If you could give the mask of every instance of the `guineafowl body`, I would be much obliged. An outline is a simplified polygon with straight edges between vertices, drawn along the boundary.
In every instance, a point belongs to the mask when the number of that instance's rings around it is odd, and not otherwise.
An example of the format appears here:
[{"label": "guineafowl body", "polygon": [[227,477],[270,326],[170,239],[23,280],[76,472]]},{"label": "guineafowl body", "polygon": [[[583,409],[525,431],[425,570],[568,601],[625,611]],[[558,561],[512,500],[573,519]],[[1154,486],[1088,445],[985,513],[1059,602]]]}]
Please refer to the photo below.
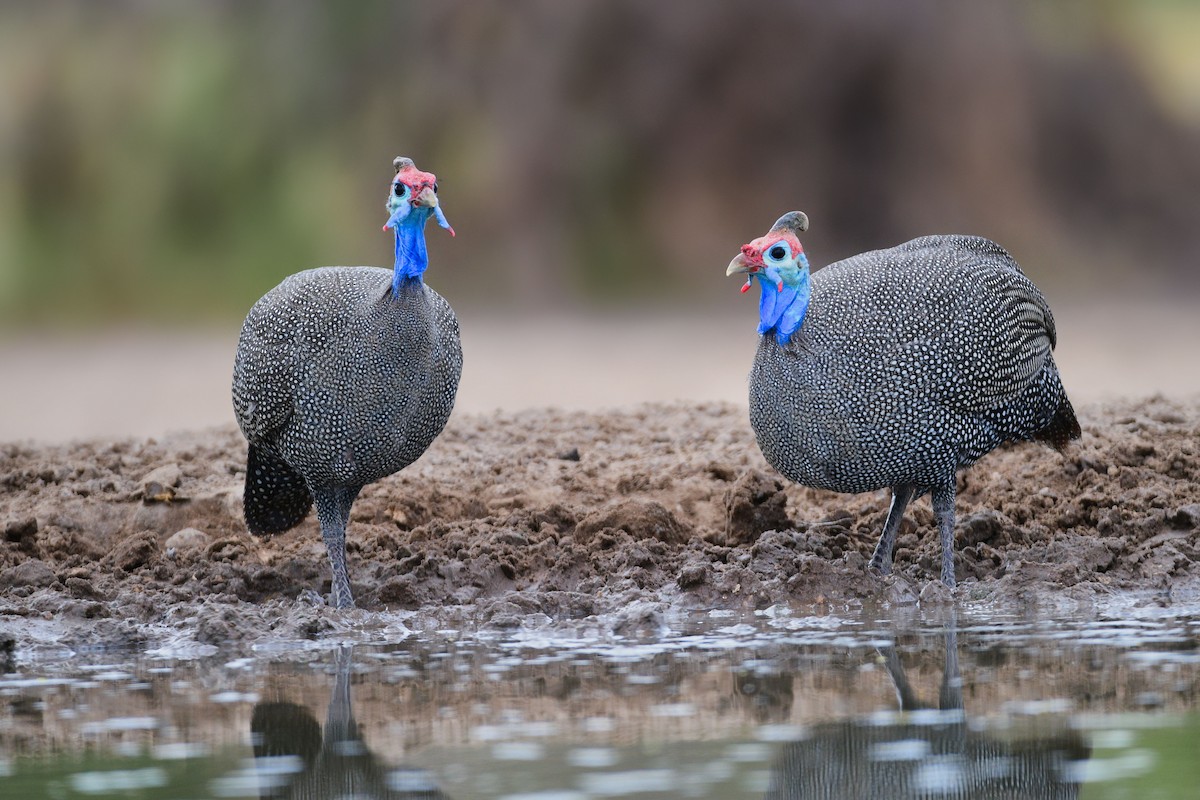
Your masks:
[{"label": "guineafowl body", "polygon": [[271,534],[292,528],[306,517],[314,501],[333,572],[333,604],[340,608],[354,605],[345,562],[345,530],[352,504],[362,487],[402,469],[418,458],[443,429],[452,410],[463,363],[458,323],[450,305],[421,279],[427,264],[423,228],[433,214],[447,228],[437,203],[434,175],[417,171],[410,160],[398,158],[388,206],[396,233],[396,264],[392,270],[373,267],[324,267],[293,274],[261,298],[251,309],[241,331],[233,375],[233,403],[238,422],[249,443],[244,505],[247,526],[255,534]]},{"label": "guineafowl body", "polygon": [[745,246],[726,274],[743,273],[761,285],[760,338],[750,377],[750,418],[759,446],[769,463],[791,480],[807,486],[854,494],[890,486],[894,500],[870,565],[882,574],[890,572],[893,543],[905,508],[914,498],[930,492],[942,542],[942,582],[954,586],[953,545],[955,473],[1006,441],[1040,439],[1061,450],[1081,433],[1051,353],[1057,339],[1052,314],[1042,294],[1005,250],[990,240],[967,236],[925,236],[893,248],[865,253],[830,265],[810,275],[798,234],[807,229],[807,217],[794,211],[780,219],[767,235]]}]

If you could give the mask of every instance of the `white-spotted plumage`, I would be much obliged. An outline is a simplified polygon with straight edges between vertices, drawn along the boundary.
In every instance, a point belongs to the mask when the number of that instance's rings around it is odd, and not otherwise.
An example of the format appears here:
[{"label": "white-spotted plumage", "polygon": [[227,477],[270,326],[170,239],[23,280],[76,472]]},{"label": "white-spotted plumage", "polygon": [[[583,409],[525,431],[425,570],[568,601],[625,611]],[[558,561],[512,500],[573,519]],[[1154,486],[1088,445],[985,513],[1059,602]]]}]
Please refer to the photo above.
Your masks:
[{"label": "white-spotted plumage", "polygon": [[905,507],[912,498],[931,491],[943,541],[942,581],[953,586],[952,538],[955,473],[1007,440],[1042,439],[1061,449],[1080,432],[1051,353],[1056,341],[1053,317],[1043,296],[1004,249],[983,238],[956,235],[923,237],[890,249],[863,253],[812,273],[811,298],[801,326],[785,345],[769,334],[761,337],[750,377],[750,418],[761,450],[773,467],[798,484],[853,494],[891,486],[896,495],[871,566],[889,572],[894,536]]},{"label": "white-spotted plumage", "polygon": [[419,279],[406,279],[394,293],[392,270],[370,267],[326,267],[293,274],[255,303],[245,321],[239,342],[233,378],[233,403],[238,422],[250,445],[244,506],[248,527],[255,533],[278,533],[302,521],[315,497],[323,531],[342,530],[342,542],[327,542],[334,571],[334,603],[340,607],[352,605],[344,558],[344,530],[351,504],[363,486],[398,471],[418,458],[443,429],[452,410],[463,365],[458,322],[448,303]]}]

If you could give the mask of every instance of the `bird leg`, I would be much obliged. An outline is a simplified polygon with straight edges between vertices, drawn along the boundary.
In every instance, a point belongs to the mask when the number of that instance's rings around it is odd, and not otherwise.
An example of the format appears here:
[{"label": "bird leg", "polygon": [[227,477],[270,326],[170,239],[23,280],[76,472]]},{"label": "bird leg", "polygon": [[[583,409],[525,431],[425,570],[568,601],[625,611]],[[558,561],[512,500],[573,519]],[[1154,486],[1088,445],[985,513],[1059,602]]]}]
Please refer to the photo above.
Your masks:
[{"label": "bird leg", "polygon": [[891,505],[880,537],[869,564],[869,568],[884,576],[892,572],[892,561],[895,539],[905,510],[916,494],[916,486],[902,484],[894,487]]},{"label": "bird leg", "polygon": [[334,607],[340,609],[354,607],[346,563],[346,528],[348,524],[350,508],[359,490],[338,487],[314,489],[313,493],[323,538],[332,570],[331,600]]},{"label": "bird leg", "polygon": [[953,482],[947,487],[934,488],[931,493],[932,504],[939,531],[942,551],[941,580],[943,584],[952,589],[956,586],[954,559],[955,496],[955,486]]}]

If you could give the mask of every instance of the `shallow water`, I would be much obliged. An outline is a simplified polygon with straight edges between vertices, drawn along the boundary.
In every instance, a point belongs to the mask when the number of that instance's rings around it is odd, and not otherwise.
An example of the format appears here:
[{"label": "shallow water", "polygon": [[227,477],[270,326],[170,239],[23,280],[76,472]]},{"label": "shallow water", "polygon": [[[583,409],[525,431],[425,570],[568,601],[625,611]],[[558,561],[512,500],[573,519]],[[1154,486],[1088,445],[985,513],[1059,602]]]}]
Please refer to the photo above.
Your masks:
[{"label": "shallow water", "polygon": [[479,632],[427,631],[356,644],[275,642],[238,654],[163,651],[129,654],[43,651],[18,654],[15,671],[0,678],[0,798],[136,797],[141,798],[504,798],[508,800],[585,800],[593,798],[794,798],[829,797],[1200,798],[1200,616],[1150,608],[1092,620],[1042,620],[966,613],[879,619],[862,614],[798,616],[777,608],[746,617],[717,613],[648,621],[638,637],[618,637],[602,625]]}]

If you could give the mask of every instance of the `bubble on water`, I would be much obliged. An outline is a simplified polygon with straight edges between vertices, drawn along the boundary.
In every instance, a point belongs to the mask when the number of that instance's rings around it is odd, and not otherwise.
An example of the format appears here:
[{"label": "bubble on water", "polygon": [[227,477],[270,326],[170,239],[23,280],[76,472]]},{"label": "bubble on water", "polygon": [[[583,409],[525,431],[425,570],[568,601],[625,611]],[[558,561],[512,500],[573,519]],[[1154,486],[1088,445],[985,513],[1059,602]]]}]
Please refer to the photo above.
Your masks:
[{"label": "bubble on water", "polygon": [[92,771],[73,774],[70,778],[71,787],[74,791],[84,794],[105,794],[128,793],[140,790],[165,787],[168,782],[167,774],[162,768],[151,767],[142,769],[130,770]]},{"label": "bubble on water", "polygon": [[913,776],[913,786],[919,793],[961,796],[966,785],[961,756],[940,756],[929,759],[918,766]]},{"label": "bubble on water", "polygon": [[773,757],[774,749],[764,743],[739,743],[728,747],[725,752],[727,758],[731,761],[741,763],[767,762]]},{"label": "bubble on water", "polygon": [[1153,752],[1145,749],[1130,749],[1112,758],[1094,758],[1084,761],[1073,761],[1064,768],[1064,781],[1070,783],[1091,783],[1112,781],[1130,778],[1150,772],[1155,765],[1155,756]]},{"label": "bubble on water", "polygon": [[651,716],[672,718],[691,717],[697,715],[697,707],[691,703],[672,703],[668,704],[661,704],[650,706],[648,710]]},{"label": "bubble on water", "polygon": [[756,736],[760,741],[769,742],[789,742],[798,741],[809,738],[811,734],[810,729],[803,725],[785,724],[769,724],[760,726],[756,732]]},{"label": "bubble on water", "polygon": [[407,769],[402,768],[393,770],[387,774],[386,779],[387,786],[391,791],[411,794],[424,793],[434,794],[440,790],[433,777],[428,771],[420,769]]},{"label": "bubble on water", "polygon": [[209,745],[197,742],[176,742],[156,745],[152,750],[153,757],[158,760],[182,760],[208,757],[213,752]]},{"label": "bubble on water", "polygon": [[545,749],[541,744],[534,742],[501,742],[492,747],[492,757],[499,761],[541,761],[545,756]]},{"label": "bubble on water", "polygon": [[616,729],[616,721],[610,717],[590,717],[581,721],[581,729],[587,733],[607,733]]},{"label": "bubble on water", "polygon": [[922,739],[906,739],[873,744],[868,752],[868,758],[876,762],[918,761],[926,757],[930,751],[930,743]]},{"label": "bubble on water", "polygon": [[572,748],[566,755],[566,762],[574,767],[596,769],[614,766],[619,762],[619,752],[613,748],[605,747],[588,747],[586,748]]},{"label": "bubble on water", "polygon": [[209,697],[209,701],[220,704],[257,703],[260,698],[258,694],[250,692],[245,693],[234,691],[227,691],[214,694]]},{"label": "bubble on water", "polygon": [[588,773],[581,776],[579,782],[581,788],[586,794],[606,796],[657,792],[664,793],[672,792],[680,781],[680,775],[673,769],[646,769],[620,772],[596,773]]},{"label": "bubble on water", "polygon": [[105,727],[111,731],[154,730],[160,727],[160,722],[156,717],[143,716],[141,717],[116,717],[108,719],[104,723]]}]

